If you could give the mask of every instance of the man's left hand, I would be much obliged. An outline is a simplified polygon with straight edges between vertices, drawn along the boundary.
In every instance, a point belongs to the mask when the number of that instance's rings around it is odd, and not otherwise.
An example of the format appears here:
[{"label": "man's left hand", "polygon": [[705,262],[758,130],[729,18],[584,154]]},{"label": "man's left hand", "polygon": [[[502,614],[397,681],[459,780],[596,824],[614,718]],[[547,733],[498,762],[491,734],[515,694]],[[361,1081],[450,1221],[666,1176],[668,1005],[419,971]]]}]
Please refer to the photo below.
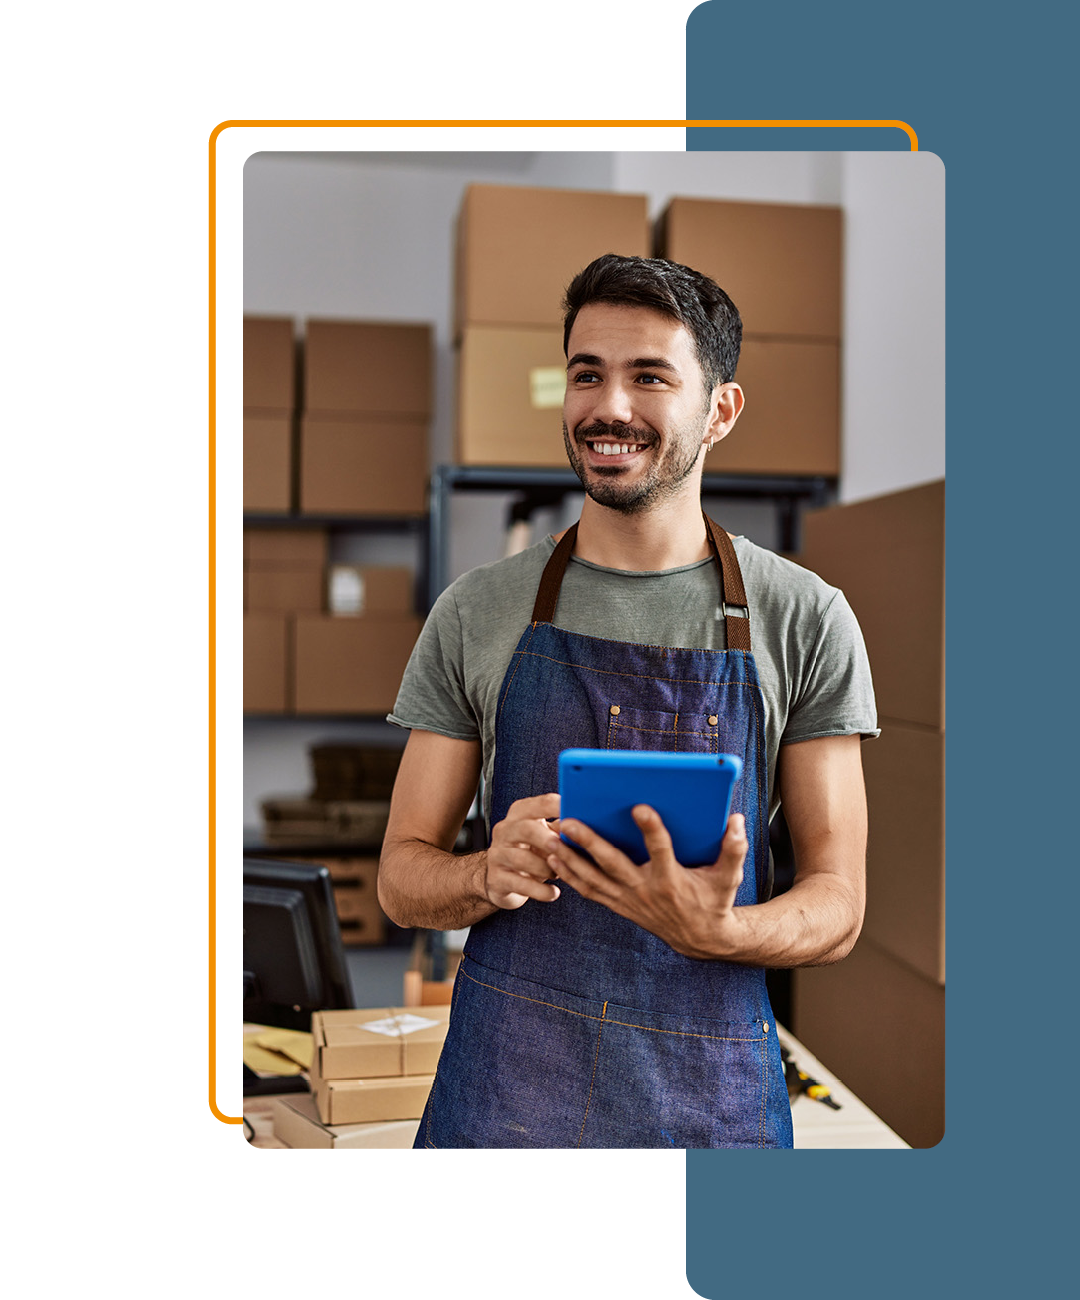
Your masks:
[{"label": "man's left hand", "polygon": [[557,876],[582,896],[601,904],[642,926],[685,956],[706,959],[722,958],[738,949],[738,911],[734,906],[748,848],[743,815],[734,814],[729,818],[718,859],[712,865],[687,870],[675,859],[670,836],[656,810],[639,804],[631,812],[643,834],[648,859],[640,866],[579,821],[564,820],[559,828],[592,856],[592,863],[561,842],[547,860]]}]

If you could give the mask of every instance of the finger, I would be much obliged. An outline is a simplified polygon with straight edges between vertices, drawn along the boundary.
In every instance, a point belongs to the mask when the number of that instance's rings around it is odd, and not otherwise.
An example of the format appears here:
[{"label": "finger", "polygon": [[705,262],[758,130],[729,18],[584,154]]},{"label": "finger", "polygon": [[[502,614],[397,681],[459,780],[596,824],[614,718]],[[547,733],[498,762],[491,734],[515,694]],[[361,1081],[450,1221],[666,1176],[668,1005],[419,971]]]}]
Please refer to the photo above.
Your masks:
[{"label": "finger", "polygon": [[487,891],[490,901],[504,910],[512,910],[520,907],[530,900],[547,903],[555,901],[561,894],[557,885],[538,881],[509,872],[505,877],[496,873],[488,880]]},{"label": "finger", "polygon": [[732,814],[729,819],[721,846],[719,857],[709,870],[728,877],[729,882],[737,889],[743,878],[743,869],[749,846],[745,826],[745,817],[740,814]]},{"label": "finger", "polygon": [[616,887],[607,875],[590,862],[564,844],[560,844],[559,848],[551,854],[548,860],[550,870],[560,879],[584,897],[596,899],[614,895]]},{"label": "finger", "polygon": [[549,793],[514,801],[510,806],[507,812],[507,820],[522,818],[535,818],[542,819],[558,817],[560,809],[560,796],[556,793]]},{"label": "finger", "polygon": [[539,880],[546,880],[550,873],[547,860],[548,856],[527,848],[512,846],[498,846],[489,851],[489,862],[499,870],[513,872]]},{"label": "finger", "polygon": [[[573,818],[561,822],[562,833],[592,857],[601,873],[624,884],[631,884],[639,881],[642,870],[622,852],[590,828]],[[553,851],[560,856],[568,847],[561,841]],[[586,866],[591,865],[577,857]]]},{"label": "finger", "polygon": [[493,846],[504,846],[523,845],[545,856],[551,852],[553,844],[558,842],[558,835],[546,821],[536,819],[514,820],[508,819],[493,828],[492,839]]},{"label": "finger", "polygon": [[670,835],[659,814],[648,805],[638,805],[631,810],[635,822],[642,831],[646,849],[651,862],[661,866],[679,866],[674,854]]}]

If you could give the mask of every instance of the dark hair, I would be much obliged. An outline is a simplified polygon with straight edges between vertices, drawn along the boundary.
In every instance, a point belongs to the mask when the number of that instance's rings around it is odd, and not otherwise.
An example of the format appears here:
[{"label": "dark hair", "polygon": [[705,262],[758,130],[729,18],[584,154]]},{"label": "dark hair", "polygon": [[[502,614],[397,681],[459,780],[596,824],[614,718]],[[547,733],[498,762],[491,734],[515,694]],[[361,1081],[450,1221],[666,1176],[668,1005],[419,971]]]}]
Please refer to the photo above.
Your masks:
[{"label": "dark hair", "polygon": [[646,307],[678,320],[692,333],[708,393],[718,384],[734,380],[741,345],[742,325],[739,312],[729,297],[711,278],[680,264],[660,258],[627,257],[609,253],[594,260],[574,277],[564,294],[564,353],[568,354],[568,337],[579,310],[592,301]]}]

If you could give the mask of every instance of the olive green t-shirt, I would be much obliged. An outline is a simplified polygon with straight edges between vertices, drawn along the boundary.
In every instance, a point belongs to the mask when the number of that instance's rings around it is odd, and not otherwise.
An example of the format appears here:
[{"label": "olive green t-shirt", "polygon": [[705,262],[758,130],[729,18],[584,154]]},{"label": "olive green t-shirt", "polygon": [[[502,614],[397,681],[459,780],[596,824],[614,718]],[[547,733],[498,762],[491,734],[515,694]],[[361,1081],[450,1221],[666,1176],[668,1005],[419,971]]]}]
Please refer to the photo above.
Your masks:
[{"label": "olive green t-shirt", "polygon": [[[751,622],[751,642],[764,702],[770,816],[775,810],[774,774],[780,745],[829,735],[878,735],[871,675],[861,631],[843,594],[805,569],[739,536],[734,543],[746,590]],[[489,814],[495,743],[496,706],[507,665],[530,619],[541,573],[555,546],[550,537],[517,555],[470,571],[448,587],[436,601],[409,661],[390,721],[404,727],[482,743],[485,815]],[[572,556],[561,587],[554,623],[569,632],[640,644],[705,649],[726,649],[724,616],[719,608],[719,577],[711,559],[660,572],[634,572],[605,568]]]}]

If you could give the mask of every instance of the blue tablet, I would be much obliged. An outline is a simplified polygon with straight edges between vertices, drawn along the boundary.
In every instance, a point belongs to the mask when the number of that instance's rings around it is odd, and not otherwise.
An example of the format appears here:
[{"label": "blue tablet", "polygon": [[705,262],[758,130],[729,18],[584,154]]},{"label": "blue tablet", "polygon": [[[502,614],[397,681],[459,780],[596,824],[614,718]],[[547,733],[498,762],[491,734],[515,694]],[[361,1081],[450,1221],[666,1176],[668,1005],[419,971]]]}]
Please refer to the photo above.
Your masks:
[{"label": "blue tablet", "polygon": [[[631,816],[631,808],[644,803],[656,810],[671,835],[676,859],[685,867],[711,865],[718,857],[729,814],[734,784],[741,774],[742,760],[735,755],[592,749],[568,749],[558,756],[560,816],[584,823],[639,864],[647,860],[642,833]],[[582,851],[565,835],[563,841]]]}]

